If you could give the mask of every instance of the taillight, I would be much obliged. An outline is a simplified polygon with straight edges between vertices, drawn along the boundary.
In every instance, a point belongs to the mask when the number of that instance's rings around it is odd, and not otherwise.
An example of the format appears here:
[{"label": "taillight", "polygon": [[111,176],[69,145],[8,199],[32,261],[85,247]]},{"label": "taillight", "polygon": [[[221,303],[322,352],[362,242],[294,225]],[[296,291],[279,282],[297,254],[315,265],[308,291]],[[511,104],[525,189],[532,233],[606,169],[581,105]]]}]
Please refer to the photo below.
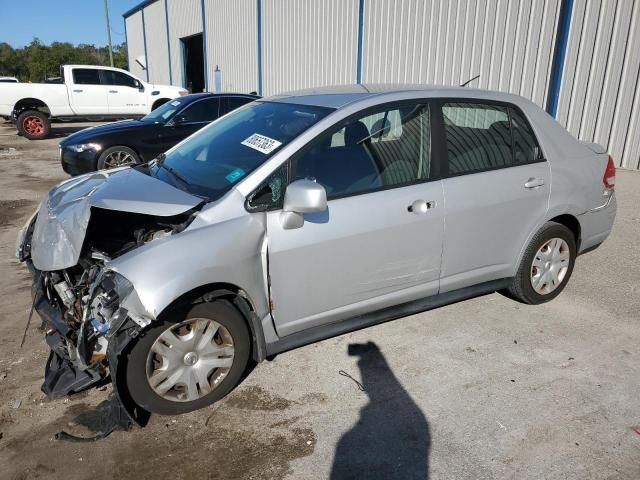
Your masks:
[{"label": "taillight", "polygon": [[615,186],[615,165],[613,159],[611,155],[608,155],[608,161],[607,166],[604,173],[603,180],[604,187],[610,190],[613,190]]}]

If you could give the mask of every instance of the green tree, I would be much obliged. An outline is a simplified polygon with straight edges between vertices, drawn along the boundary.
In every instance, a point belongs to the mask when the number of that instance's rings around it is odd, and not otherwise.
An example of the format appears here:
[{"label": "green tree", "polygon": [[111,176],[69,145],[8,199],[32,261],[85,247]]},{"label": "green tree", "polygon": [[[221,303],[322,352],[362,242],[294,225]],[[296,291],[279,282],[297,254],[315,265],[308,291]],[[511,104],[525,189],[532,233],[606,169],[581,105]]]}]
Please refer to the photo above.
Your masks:
[{"label": "green tree", "polygon": [[[89,44],[80,44],[76,46],[67,42],[54,42],[49,45],[43,44],[38,38],[34,38],[30,44],[22,48],[15,49],[6,42],[0,43],[0,76],[15,76],[22,82],[38,82],[47,78],[59,76],[59,66],[66,64],[109,65],[109,58],[108,47],[99,47]],[[114,67],[128,69],[126,50],[126,44],[114,45]]]}]

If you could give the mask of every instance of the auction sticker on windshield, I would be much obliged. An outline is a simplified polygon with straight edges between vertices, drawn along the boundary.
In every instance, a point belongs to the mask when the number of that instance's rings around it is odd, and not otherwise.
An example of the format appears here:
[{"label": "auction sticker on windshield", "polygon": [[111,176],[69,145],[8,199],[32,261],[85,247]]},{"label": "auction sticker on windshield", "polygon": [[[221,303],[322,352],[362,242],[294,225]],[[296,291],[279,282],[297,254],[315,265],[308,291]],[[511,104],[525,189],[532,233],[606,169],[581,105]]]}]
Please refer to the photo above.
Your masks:
[{"label": "auction sticker on windshield", "polygon": [[282,143],[274,139],[255,133],[248,138],[241,142],[241,144],[261,152],[264,154],[268,154],[280,146]]}]

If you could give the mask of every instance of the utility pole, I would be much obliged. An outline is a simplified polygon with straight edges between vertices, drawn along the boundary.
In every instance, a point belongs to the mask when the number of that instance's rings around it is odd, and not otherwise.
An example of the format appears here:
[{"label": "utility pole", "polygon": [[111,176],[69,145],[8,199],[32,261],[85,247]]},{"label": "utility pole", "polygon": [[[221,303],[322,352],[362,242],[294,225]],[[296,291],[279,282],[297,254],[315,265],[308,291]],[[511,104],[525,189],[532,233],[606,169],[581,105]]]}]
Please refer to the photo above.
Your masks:
[{"label": "utility pole", "polygon": [[114,67],[111,36],[110,27],[109,15],[108,8],[108,0],[104,0],[105,15],[106,19],[106,23],[108,38],[108,44],[110,63],[110,67]]}]

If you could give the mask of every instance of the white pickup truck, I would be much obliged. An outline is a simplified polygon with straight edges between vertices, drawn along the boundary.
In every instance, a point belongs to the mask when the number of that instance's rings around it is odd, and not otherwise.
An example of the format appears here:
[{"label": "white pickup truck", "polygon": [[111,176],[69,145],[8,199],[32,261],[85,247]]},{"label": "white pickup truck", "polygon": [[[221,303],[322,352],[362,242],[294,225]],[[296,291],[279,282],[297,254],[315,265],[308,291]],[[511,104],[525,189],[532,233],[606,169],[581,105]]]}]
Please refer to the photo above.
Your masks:
[{"label": "white pickup truck", "polygon": [[57,81],[33,84],[29,83],[0,83],[0,117],[8,118],[16,122],[17,129],[25,137],[31,139],[42,139],[49,135],[51,127],[51,120],[98,120],[139,117],[145,115],[162,104],[174,98],[189,93],[186,89],[174,86],[154,85],[144,82],[124,70],[109,67],[78,65],[63,65],[61,69],[61,76]]}]

